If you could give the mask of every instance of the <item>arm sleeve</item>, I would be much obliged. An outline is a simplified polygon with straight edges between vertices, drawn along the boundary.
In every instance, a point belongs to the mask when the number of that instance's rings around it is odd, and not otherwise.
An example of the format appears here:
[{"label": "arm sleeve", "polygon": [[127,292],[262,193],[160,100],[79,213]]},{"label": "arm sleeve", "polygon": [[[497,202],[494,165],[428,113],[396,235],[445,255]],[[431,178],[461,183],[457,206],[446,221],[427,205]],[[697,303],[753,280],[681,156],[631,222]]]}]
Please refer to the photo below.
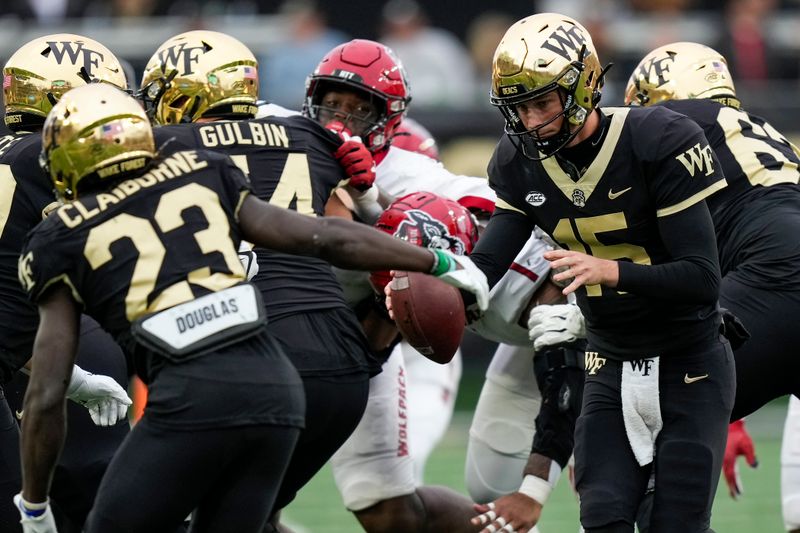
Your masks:
[{"label": "arm sleeve", "polygon": [[716,240],[710,215],[705,202],[699,202],[676,213],[658,219],[659,232],[668,251],[674,260],[667,263],[656,265],[642,265],[623,261],[619,261],[619,278],[617,289],[646,296],[689,302],[712,303],[718,299],[721,278],[716,249]]},{"label": "arm sleeve", "polygon": [[476,247],[470,255],[471,260],[486,274],[490,288],[494,286],[503,276],[507,272],[515,258],[532,234],[534,227],[533,222],[523,213],[498,207],[493,214]]}]

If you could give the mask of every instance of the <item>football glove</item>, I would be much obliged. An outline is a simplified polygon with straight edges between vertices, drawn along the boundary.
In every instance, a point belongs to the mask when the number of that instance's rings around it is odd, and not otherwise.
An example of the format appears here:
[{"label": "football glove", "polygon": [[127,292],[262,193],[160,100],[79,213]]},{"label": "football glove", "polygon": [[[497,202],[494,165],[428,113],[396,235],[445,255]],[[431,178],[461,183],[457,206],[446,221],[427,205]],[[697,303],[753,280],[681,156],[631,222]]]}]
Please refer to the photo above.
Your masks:
[{"label": "football glove", "polygon": [[730,423],[727,442],[723,462],[723,471],[730,495],[733,499],[737,499],[743,492],[743,486],[739,474],[737,459],[740,456],[744,456],[748,464],[753,468],[757,468],[758,464],[755,452],[753,440],[747,431],[743,419]]},{"label": "football glove", "polygon": [[348,185],[359,191],[365,191],[373,185],[376,175],[376,165],[372,155],[367,148],[362,142],[355,140],[347,140],[335,151],[334,156],[342,168],[349,179]]},{"label": "football glove", "polygon": [[468,257],[454,254],[448,250],[436,249],[432,251],[437,258],[433,269],[431,273],[446,283],[474,294],[480,311],[484,311],[488,308],[489,298],[489,288],[486,276]]},{"label": "football glove", "polygon": [[94,423],[99,426],[111,426],[124,419],[127,414],[128,407],[132,402],[126,392],[113,378],[103,375],[96,375],[85,371],[78,366],[74,364],[72,376],[66,394],[67,398],[87,408]]},{"label": "football glove", "polygon": [[42,503],[34,503],[28,502],[23,498],[21,494],[16,494],[13,499],[21,517],[20,522],[24,533],[57,533],[57,530],[53,514],[49,504],[49,500]]},{"label": "football glove", "polygon": [[561,304],[559,305],[540,305],[531,310],[528,321],[529,337],[533,342],[535,351],[539,351],[545,347],[574,342],[586,337],[585,325],[582,313],[576,304]]},{"label": "football glove", "polygon": [[259,273],[259,267],[256,254],[248,243],[241,241],[238,253],[239,258],[244,268],[247,280],[250,281]]}]

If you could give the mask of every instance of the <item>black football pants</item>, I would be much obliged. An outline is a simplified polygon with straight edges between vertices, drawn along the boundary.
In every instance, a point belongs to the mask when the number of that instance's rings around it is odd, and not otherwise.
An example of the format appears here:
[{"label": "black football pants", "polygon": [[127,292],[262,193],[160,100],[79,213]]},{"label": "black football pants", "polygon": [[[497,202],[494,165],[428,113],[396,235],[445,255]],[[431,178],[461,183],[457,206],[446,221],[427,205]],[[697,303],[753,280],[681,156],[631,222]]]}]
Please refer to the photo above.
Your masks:
[{"label": "black football pants", "polygon": [[[655,464],[640,466],[633,455],[624,427],[620,392],[622,364],[631,364],[609,359],[594,375],[586,373],[582,412],[577,422],[575,440],[576,486],[580,496],[582,525],[588,532],[615,531],[632,531],[639,505],[645,494],[652,467],[655,468],[655,495],[650,532],[655,533],[700,533],[708,530],[712,503],[720,473],[727,435],[728,421],[735,394],[735,375],[733,359],[729,344],[723,339],[713,339],[704,345],[680,352],[661,355],[659,373],[660,405],[663,427],[655,443]],[[686,382],[687,374],[690,378],[706,375],[703,379]]]}]

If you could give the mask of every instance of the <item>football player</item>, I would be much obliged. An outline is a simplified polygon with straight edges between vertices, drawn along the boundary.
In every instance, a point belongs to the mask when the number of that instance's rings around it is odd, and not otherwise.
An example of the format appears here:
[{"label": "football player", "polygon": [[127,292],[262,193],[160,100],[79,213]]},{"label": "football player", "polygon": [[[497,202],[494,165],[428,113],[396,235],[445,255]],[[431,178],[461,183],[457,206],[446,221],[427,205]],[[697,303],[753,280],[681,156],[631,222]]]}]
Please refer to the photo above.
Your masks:
[{"label": "football player", "polygon": [[[396,330],[393,322],[386,320],[382,302],[375,302],[374,292],[363,275],[339,272],[348,299],[358,310],[374,351],[384,354],[383,373],[370,381],[368,405],[365,414],[353,435],[333,458],[334,477],[347,508],[352,511],[366,530],[372,532],[399,530],[411,531],[468,529],[472,503],[445,487],[422,487],[425,461],[446,429],[452,415],[460,374],[460,353],[447,366],[432,363],[404,342],[394,345]],[[377,42],[359,39],[337,46],[323,57],[314,73],[309,76],[303,113],[330,128],[337,128],[361,139],[371,152],[377,164],[376,183],[386,198],[400,197],[419,191],[431,191],[485,216],[493,209],[494,195],[484,179],[453,175],[434,159],[395,146],[411,96],[405,73],[400,62],[388,48]],[[366,195],[352,195],[355,209],[361,219],[370,223],[382,213],[381,206],[364,208]],[[333,205],[329,202],[328,213],[333,214]],[[376,434],[375,427],[381,428],[380,439]]]},{"label": "football player", "polygon": [[[762,118],[747,113],[738,98],[725,58],[713,49],[697,43],[679,42],[659,47],[645,56],[630,76],[625,95],[626,103],[643,106],[660,105],[688,116],[701,126],[719,160],[729,185],[707,199],[715,227],[722,278],[720,303],[742,321],[751,338],[734,350],[737,381],[725,473],[731,496],[735,498],[742,492],[735,464],[737,455],[745,455],[751,466],[757,465],[751,442],[738,419],[755,411],[770,400],[789,394],[800,395],[800,366],[790,347],[800,339],[791,316],[800,311],[800,252],[793,237],[800,229],[800,154],[794,145]],[[783,458],[791,456],[785,444]],[[782,483],[783,490],[791,489],[790,484]]]},{"label": "football player", "polygon": [[[37,38],[21,46],[8,60],[3,67],[5,123],[14,134],[0,138],[0,249],[0,400],[0,416],[3,420],[0,438],[0,531],[19,531],[19,516],[11,499],[21,488],[18,423],[23,417],[22,399],[28,379],[19,371],[30,357],[39,318],[35,307],[26,297],[17,277],[17,261],[25,236],[55,205],[51,181],[38,165],[41,142],[40,132],[47,113],[66,90],[92,82],[102,82],[125,88],[127,83],[119,61],[105,46],[87,37],[71,34],[53,34]],[[127,384],[127,367],[119,346],[90,318],[82,316],[78,363],[98,376],[89,374],[76,365],[67,397],[88,407],[91,415],[72,401],[67,407],[72,428],[54,480],[53,493],[58,521],[63,528],[80,529],[91,506],[104,471],[116,449],[128,431],[126,413],[129,400],[123,387]],[[95,423],[111,427],[98,427]]]},{"label": "football player", "polygon": [[[288,253],[320,257],[344,268],[389,269],[430,272],[451,285],[473,291],[484,309],[489,295],[484,276],[467,259],[442,250],[432,251],[413,246],[363,225],[331,219],[316,219],[258,200],[243,172],[225,155],[199,149],[157,156],[151,126],[137,101],[109,84],[93,84],[67,92],[50,113],[44,127],[42,159],[64,204],[29,235],[19,261],[19,279],[40,312],[22,435],[23,490],[16,498],[28,531],[55,532],[48,501],[49,482],[64,435],[63,402],[77,341],[79,310],[82,306],[122,344],[150,391],[147,409],[110,465],[85,529],[90,533],[121,530],[153,531],[175,526],[193,509],[193,527],[205,531],[258,531],[265,524],[303,421],[304,399],[301,379],[266,327],[260,292],[248,282],[236,252],[241,239]],[[137,506],[130,505],[130,495],[136,494]]]},{"label": "football player", "polygon": [[[575,435],[576,483],[580,495],[582,526],[592,532],[631,531],[652,468],[658,469],[652,530],[704,531],[708,528],[714,489],[719,475],[734,390],[733,362],[729,342],[719,336],[720,315],[716,311],[719,277],[713,229],[704,198],[725,186],[717,161],[699,127],[681,115],[665,109],[598,108],[604,75],[588,32],[572,18],[546,12],[522,19],[509,29],[495,52],[491,100],[505,116],[507,137],[500,141],[489,167],[490,183],[498,194],[497,208],[472,256],[494,285],[537,225],[564,249],[544,253],[554,269],[564,269],[552,278],[566,283],[565,296],[574,292],[586,320],[588,339],[583,404]],[[551,472],[565,465],[534,453],[526,466],[524,479],[517,492],[480,507],[475,523],[488,524],[485,531],[528,529],[535,524],[551,488]],[[703,434],[691,431],[702,424]]]},{"label": "football player", "polygon": [[[186,124],[156,128],[156,137],[168,151],[189,147],[204,147],[226,153],[249,174],[256,195],[264,200],[311,217],[324,216],[324,205],[334,190],[344,183],[358,195],[371,187],[374,176],[372,156],[363,143],[352,140],[344,142],[312,120],[302,116],[274,117],[252,120],[258,94],[256,61],[252,53],[233,37],[214,32],[196,31],[177,35],[161,45],[147,65],[142,84],[157,124]],[[264,249],[257,249],[259,272],[253,282],[261,289],[269,318],[268,330],[279,340],[303,379],[306,396],[306,423],[276,502],[276,511],[288,505],[298,491],[343,444],[361,419],[367,400],[369,378],[380,371],[380,364],[371,353],[356,317],[347,305],[330,265],[318,258],[301,258]],[[180,51],[194,51],[196,59],[187,72]]]},{"label": "football player", "polygon": [[[400,397],[398,386],[389,386],[383,375],[373,379],[370,388],[371,401],[359,427],[334,460],[334,474],[346,504],[368,531],[383,531],[401,526],[410,531],[436,527],[437,519],[446,521],[444,527],[454,530],[465,527],[464,500],[439,487],[422,487],[424,465],[430,452],[444,433],[451,416],[458,384],[460,352],[449,365],[433,364],[404,342],[395,347],[383,368],[404,377],[406,397]],[[354,133],[367,138],[378,162],[376,182],[383,192],[396,196],[419,190],[430,190],[466,205],[481,218],[492,212],[495,196],[484,179],[451,174],[439,163],[411,152],[432,156],[430,134],[405,135],[407,117],[391,115],[397,96],[410,96],[403,69],[392,53],[380,43],[357,39],[329,51],[309,80],[305,113],[331,124],[345,123]],[[508,280],[492,290],[492,305],[472,327],[480,334],[496,340],[529,346],[526,324],[530,303],[540,300],[540,290],[549,286],[549,265],[540,256],[549,246],[533,234],[508,273]],[[498,439],[485,435],[497,433],[498,425],[483,426],[470,432],[489,444],[476,448],[472,455],[479,464],[469,486],[472,497],[485,496],[484,483],[500,478],[489,471],[507,451],[507,446],[494,447]],[[503,345],[498,350],[497,375],[511,368],[527,369],[533,383],[532,349],[515,350]],[[408,414],[407,423],[390,429],[390,434],[409,434],[407,451],[402,440],[379,441],[364,437],[370,428],[384,420],[396,420],[401,403]],[[375,301],[366,280],[340,271],[339,277],[351,302]],[[367,329],[383,323],[382,303],[374,314],[361,319]],[[505,403],[507,396],[498,393],[483,404]],[[527,450],[533,438],[533,413],[527,411],[531,427],[527,435]],[[358,114],[369,108],[370,121],[358,120]],[[552,389],[557,392],[563,384],[551,376]],[[388,323],[389,341],[396,336],[393,322]],[[503,356],[510,355],[519,364],[509,366]],[[325,97],[343,97],[324,107]],[[275,106],[262,106],[261,113],[272,113]],[[386,346],[386,338],[375,335],[385,343],[373,347],[379,351]],[[335,212],[330,201],[327,212]],[[384,72],[397,74],[383,77]]]},{"label": "football player", "polygon": [[438,146],[432,134],[421,124],[408,116],[404,117],[391,141],[392,146],[411,152],[419,153],[427,156],[435,160],[440,160]]}]

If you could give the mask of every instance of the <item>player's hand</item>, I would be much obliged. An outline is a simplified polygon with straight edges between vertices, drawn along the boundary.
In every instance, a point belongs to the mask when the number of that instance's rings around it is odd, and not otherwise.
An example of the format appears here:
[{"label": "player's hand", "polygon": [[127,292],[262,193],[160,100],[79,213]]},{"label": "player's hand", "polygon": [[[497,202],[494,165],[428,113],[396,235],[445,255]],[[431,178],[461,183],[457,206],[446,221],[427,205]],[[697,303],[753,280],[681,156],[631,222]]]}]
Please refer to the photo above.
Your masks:
[{"label": "player's hand", "polygon": [[585,325],[582,313],[576,304],[561,304],[559,305],[540,305],[533,308],[530,313],[528,321],[529,337],[533,342],[535,351],[539,351],[545,347],[574,342],[578,339],[586,337]]},{"label": "player's hand", "polygon": [[484,311],[488,308],[489,300],[489,290],[487,278],[483,272],[466,256],[454,254],[447,250],[437,249],[432,251],[439,255],[439,261],[448,261],[450,267],[445,272],[437,274],[437,278],[448,284],[472,293],[476,296],[476,300],[480,311]]},{"label": "player's hand", "polygon": [[238,251],[238,255],[244,269],[248,281],[252,280],[259,272],[259,266],[257,260],[257,255],[249,244],[243,241],[242,240]]},{"label": "player's hand", "polygon": [[367,148],[362,142],[351,139],[343,143],[334,154],[335,157],[349,179],[348,185],[359,191],[364,191],[372,187],[376,176],[376,165],[372,155]]},{"label": "player's hand", "polygon": [[34,503],[28,502],[22,498],[22,494],[16,494],[13,499],[16,507],[20,513],[21,518],[20,521],[24,533],[57,533],[57,530],[53,514],[48,501],[41,503]]},{"label": "player's hand", "polygon": [[755,452],[753,441],[746,429],[744,423],[744,418],[730,424],[729,427],[728,437],[723,462],[723,472],[730,494],[733,499],[737,499],[743,492],[743,487],[739,475],[737,460],[738,456],[744,456],[747,462],[752,468],[756,468],[758,464]]},{"label": "player's hand", "polygon": [[[440,261],[447,261],[448,265],[446,271],[439,273],[436,277],[448,284],[475,294],[477,304],[481,312],[488,308],[489,298],[489,291],[488,282],[484,273],[466,256],[458,255],[443,249],[430,250],[437,254]],[[390,318],[394,319],[391,293],[391,283],[388,283],[384,289],[385,303]],[[394,270],[390,274],[394,276]]]},{"label": "player's hand", "polygon": [[583,253],[560,249],[544,252],[543,257],[551,262],[550,267],[558,272],[551,277],[554,282],[561,282],[571,280],[562,292],[565,296],[572,293],[581,286],[602,284],[611,287],[616,287],[619,279],[619,268],[617,262],[599,258]]},{"label": "player's hand", "polygon": [[108,376],[92,374],[75,365],[73,369],[73,373],[66,394],[67,398],[86,407],[94,423],[99,426],[112,426],[126,417],[128,408],[132,402],[124,389],[112,378]]},{"label": "player's hand", "polygon": [[542,505],[535,500],[519,492],[515,492],[500,498],[488,504],[474,504],[474,510],[480,515],[471,519],[471,523],[476,526],[484,526],[480,533],[511,532],[516,532],[520,533],[527,532],[537,524],[542,511]]},{"label": "player's hand", "polygon": [[[391,287],[391,283],[387,283],[384,289],[384,297],[385,295],[384,303],[386,307],[389,317],[393,320],[395,319],[392,306],[392,300],[391,296],[392,292]],[[394,272],[393,270],[390,274],[391,274],[393,278]]]}]

